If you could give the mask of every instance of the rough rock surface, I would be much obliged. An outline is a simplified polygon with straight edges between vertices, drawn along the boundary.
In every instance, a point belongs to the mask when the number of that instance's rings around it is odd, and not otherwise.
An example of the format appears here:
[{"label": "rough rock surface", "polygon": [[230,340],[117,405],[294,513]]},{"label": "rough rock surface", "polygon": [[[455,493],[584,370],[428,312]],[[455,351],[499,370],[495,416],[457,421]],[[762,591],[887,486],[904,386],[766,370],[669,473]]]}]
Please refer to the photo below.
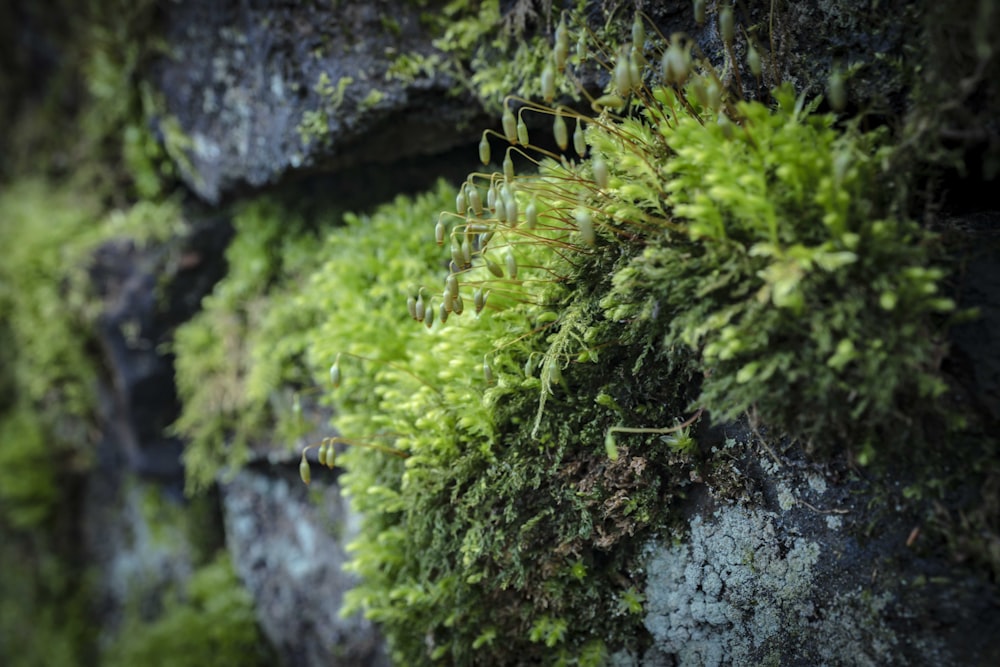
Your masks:
[{"label": "rough rock surface", "polygon": [[[424,15],[442,12],[444,3],[414,3],[389,0],[290,5],[272,1],[249,4],[228,0],[219,3],[173,2],[164,11],[167,55],[154,66],[151,81],[162,99],[164,114],[177,120],[184,137],[174,146],[187,157],[179,164],[185,182],[206,201],[217,202],[228,195],[276,183],[288,175],[331,171],[348,178],[344,168],[397,162],[412,157],[440,154],[455,146],[470,143],[489,121],[472,95],[451,95],[457,83],[441,70],[404,77],[394,74],[393,65],[400,54],[430,54],[437,50]],[[896,0],[877,10],[838,2],[778,4],[760,1],[740,5],[745,25],[774,25],[779,29],[762,47],[768,53],[763,81],[755,82],[746,65],[746,55],[739,43],[731,55],[740,69],[747,97],[761,97],[779,81],[792,81],[811,98],[822,94],[833,67],[858,67],[847,88],[850,103],[899,112],[903,85],[901,71],[891,63],[903,53],[907,37],[901,20],[886,20],[890,16],[906,17],[907,2]],[[699,26],[693,22],[689,0],[639,3],[665,36],[680,32],[693,36],[703,54],[733,75],[714,20]],[[588,13],[594,31],[608,25],[607,6],[595,2]],[[586,88],[598,88],[608,79],[601,69],[577,72]],[[505,16],[527,2],[503,2],[499,8]],[[530,21],[528,31],[553,29]]]},{"label": "rough rock surface", "polygon": [[692,502],[689,538],[677,545],[649,544],[645,625],[656,642],[643,664],[665,664],[669,655],[683,665],[769,664],[792,665],[955,665],[986,664],[1000,655],[1000,618],[993,611],[993,601],[981,593],[991,585],[985,580],[957,574],[945,560],[925,558],[914,517],[877,503],[877,493],[858,480],[835,480],[826,469],[791,460],[779,467],[766,457],[739,467],[759,483],[761,502],[714,505],[706,492]]},{"label": "rough rock surface", "polygon": [[407,82],[388,73],[396,54],[431,52],[431,38],[421,21],[421,12],[438,10],[434,7],[422,9],[415,3],[392,1],[291,4],[278,2],[246,3],[229,0],[219,3],[183,2],[169,5],[165,17],[170,56],[158,63],[152,79],[165,101],[165,112],[177,118],[190,144],[184,147],[190,163],[183,176],[194,191],[211,203],[239,188],[257,188],[277,182],[288,172],[326,171],[361,164],[384,164],[419,155],[443,152],[460,143],[468,143],[479,130],[474,120],[482,114],[466,100],[445,95],[454,82],[443,74],[427,73]]},{"label": "rough rock surface", "polygon": [[351,514],[331,473],[316,472],[308,490],[298,478],[293,466],[282,469],[264,469],[253,467],[241,471],[229,482],[223,485],[222,494],[228,547],[239,575],[253,596],[261,627],[286,665],[370,666],[377,667],[388,664],[378,632],[372,624],[358,616],[342,620],[339,612],[344,592],[352,586],[353,579],[341,571],[346,559],[344,547],[358,518]]},{"label": "rough rock surface", "polygon": [[[95,254],[90,269],[91,282],[101,303],[95,331],[105,377],[99,388],[99,412],[102,437],[97,446],[94,465],[84,483],[79,510],[83,553],[95,568],[96,611],[100,614],[105,635],[112,636],[129,604],[138,604],[141,612],[157,607],[159,594],[189,578],[199,546],[191,542],[191,524],[206,517],[193,518],[181,498],[183,486],[182,442],[165,434],[165,428],[176,417],[179,407],[174,387],[172,361],[158,347],[171,336],[172,329],[195,313],[202,297],[224,272],[221,254],[232,233],[227,224],[216,222],[196,226],[188,236],[166,244],[142,246],[126,238],[102,245]],[[159,284],[171,285],[161,293]]]},{"label": "rough rock surface", "polygon": [[129,239],[106,243],[97,250],[91,263],[90,278],[102,308],[95,327],[107,380],[102,397],[102,431],[107,435],[106,446],[115,452],[103,456],[123,456],[130,470],[173,487],[179,492],[183,485],[183,471],[180,460],[182,442],[166,435],[166,427],[177,417],[179,406],[173,380],[173,360],[159,347],[171,339],[173,329],[198,310],[201,299],[226,270],[221,255],[232,234],[231,228],[221,220],[194,226],[190,234],[169,243],[141,246]]}]

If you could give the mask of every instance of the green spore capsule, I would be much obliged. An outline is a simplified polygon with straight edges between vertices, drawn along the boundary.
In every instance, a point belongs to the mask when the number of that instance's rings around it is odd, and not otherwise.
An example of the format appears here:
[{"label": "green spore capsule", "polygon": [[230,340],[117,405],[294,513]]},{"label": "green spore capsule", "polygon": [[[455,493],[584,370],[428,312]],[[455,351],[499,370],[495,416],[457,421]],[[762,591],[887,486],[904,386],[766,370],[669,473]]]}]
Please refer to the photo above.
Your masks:
[{"label": "green spore capsule", "polygon": [[552,65],[548,64],[545,68],[541,76],[542,97],[546,103],[550,103],[554,100],[555,94],[555,71]]},{"label": "green spore capsule", "polygon": [[527,127],[523,119],[519,119],[516,126],[516,133],[518,142],[525,146],[530,145],[529,136]]},{"label": "green spore capsule", "polygon": [[504,205],[507,224],[512,228],[517,226],[518,222],[518,207],[516,198],[513,193],[508,193],[504,198]]},{"label": "green spore capsule", "polygon": [[762,71],[762,63],[760,55],[756,48],[751,43],[748,47],[747,56],[747,61],[750,71],[756,78],[760,78]]},{"label": "green spore capsule", "polygon": [[557,112],[553,122],[553,133],[556,143],[561,150],[565,151],[568,147],[569,143],[568,130],[565,120],[562,114]]},{"label": "green spore capsule", "polygon": [[515,255],[510,247],[507,247],[505,254],[505,262],[507,270],[507,273],[511,279],[517,279],[518,267]]},{"label": "green spore capsule", "polygon": [[586,153],[587,149],[582,123],[577,118],[573,137],[574,149],[579,157],[584,157]]},{"label": "green spore capsule", "polygon": [[513,162],[511,158],[509,152],[505,157],[503,163],[503,168],[505,179],[508,181],[512,181],[515,175]]},{"label": "green spore capsule", "polygon": [[597,156],[592,160],[592,169],[594,180],[598,187],[603,190],[608,187],[610,177],[607,165],[605,161],[601,157]]},{"label": "green spore capsule", "polygon": [[586,245],[593,246],[596,240],[591,212],[584,208],[578,208],[575,214],[575,218],[578,230],[580,233],[583,241]]},{"label": "green spore capsule", "polygon": [[435,240],[438,246],[442,246],[444,242],[445,232],[446,234],[446,228],[445,224],[440,216],[435,226]]},{"label": "green spore capsule", "polygon": [[633,45],[640,50],[645,46],[645,30],[641,15],[637,12],[634,16],[631,32]]},{"label": "green spore capsule", "polygon": [[613,432],[609,430],[606,435],[604,444],[606,453],[610,461],[617,461],[619,457],[619,454]]},{"label": "green spore capsule", "polygon": [[724,43],[731,48],[734,38],[734,19],[732,7],[727,5],[719,11],[719,26],[720,34]]},{"label": "green spore capsule", "polygon": [[482,216],[484,208],[481,196],[478,189],[474,186],[470,185],[468,188],[468,197],[469,203],[474,213],[477,217]]},{"label": "green spore capsule", "polygon": [[505,107],[502,116],[502,125],[506,139],[512,144],[517,144],[517,120],[512,112],[509,108]]},{"label": "green spore capsule", "polygon": [[529,231],[536,228],[538,215],[537,212],[537,205],[533,197],[529,203],[525,210],[525,226]]},{"label": "green spore capsule", "polygon": [[485,264],[487,268],[491,274],[498,278],[503,278],[503,271],[501,267],[496,263],[492,261],[489,257],[484,254],[483,257]]},{"label": "green spore capsule", "polygon": [[491,157],[491,150],[489,141],[485,133],[484,133],[479,144],[479,157],[483,165],[489,165]]}]

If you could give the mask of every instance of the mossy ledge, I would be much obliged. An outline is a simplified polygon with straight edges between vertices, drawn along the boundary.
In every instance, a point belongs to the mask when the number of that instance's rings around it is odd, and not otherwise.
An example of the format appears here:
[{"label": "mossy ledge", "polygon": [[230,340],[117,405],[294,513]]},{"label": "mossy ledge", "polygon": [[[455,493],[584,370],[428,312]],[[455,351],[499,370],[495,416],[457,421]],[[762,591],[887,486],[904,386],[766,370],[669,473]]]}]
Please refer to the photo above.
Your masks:
[{"label": "mossy ledge", "polygon": [[[882,476],[903,453],[927,466],[939,461],[940,448],[926,436],[958,437],[939,364],[955,304],[944,292],[945,254],[933,235],[906,217],[889,131],[827,114],[786,85],[768,102],[746,102],[724,90],[712,64],[691,57],[677,38],[666,48],[651,38],[644,60],[680,59],[662,87],[642,65],[638,80],[614,71],[602,96],[590,99],[594,114],[519,98],[505,101],[504,133],[485,132],[480,154],[488,169],[414,199],[400,199],[368,216],[349,216],[329,235],[308,285],[289,298],[316,323],[303,337],[304,364],[332,403],[341,435],[320,448],[319,463],[346,469],[340,481],[365,519],[351,565],[362,581],[349,597],[346,611],[363,610],[383,627],[397,662],[602,664],[613,656],[640,656],[654,640],[644,613],[643,548],[654,535],[685,536],[684,498],[707,486],[718,503],[746,500],[754,478],[740,478],[738,461],[752,451],[781,462],[796,442],[818,460],[867,465]],[[532,142],[538,128],[552,122],[554,138]],[[921,420],[905,416],[914,400],[925,407]],[[582,132],[573,150],[561,124]],[[989,443],[977,447],[979,461],[993,452]],[[719,441],[708,419],[731,435]]]},{"label": "mossy ledge", "polygon": [[[995,416],[951,382],[948,328],[975,314],[956,305],[955,230],[916,191],[951,176],[984,131],[982,99],[995,99],[995,57],[977,29],[953,61],[924,57],[938,74],[969,65],[970,114],[958,113],[937,86],[922,87],[904,124],[885,123],[901,104],[837,93],[857,67],[789,86],[754,86],[781,80],[763,34],[773,2],[738,9],[730,38],[712,4],[703,23],[685,6],[686,23],[716,35],[715,50],[703,57],[689,40],[655,34],[660,20],[617,21],[604,35],[575,10],[526,19],[535,2],[509,9],[540,32],[520,55],[491,72],[474,43],[498,25],[500,4],[455,2],[450,18],[471,48],[451,53],[483,70],[469,79],[485,103],[510,114],[485,134],[484,170],[362,214],[300,209],[271,194],[236,205],[230,273],[176,339],[178,386],[186,405],[174,432],[188,437],[189,491],[198,493],[250,461],[304,462],[314,482],[340,483],[364,518],[350,568],[361,578],[344,611],[361,610],[381,625],[398,664],[634,664],[659,652],[692,664],[735,659],[785,663],[826,657],[775,639],[775,621],[803,621],[796,633],[837,624],[874,642],[879,660],[910,661],[918,651],[949,661],[934,640],[903,647],[900,617],[943,600],[965,612],[950,635],[992,636],[989,609],[963,604],[977,585],[994,591],[998,562]],[[28,202],[56,218],[52,237],[36,242],[31,224],[11,225],[9,246],[33,248],[32,261],[4,264],[2,339],[29,353],[4,366],[1,434],[19,447],[4,447],[3,522],[22,532],[65,519],[67,475],[87,470],[88,439],[41,427],[62,406],[81,425],[91,420],[87,311],[59,306],[74,290],[64,275],[83,265],[52,249],[87,254],[93,241],[83,221],[134,218],[142,228],[179,221],[174,202],[161,199],[174,168],[185,172],[183,133],[173,136],[173,168],[148,129],[129,97],[131,132],[130,176],[101,169],[90,183],[122,178],[128,199],[155,198],[107,219],[104,210],[121,192],[86,207],[51,195],[53,184],[20,182],[0,196],[0,211]],[[206,610],[218,612],[239,661],[260,659],[246,597],[222,560],[199,571],[187,592],[192,605],[169,603],[169,615],[123,639],[119,654],[145,660]],[[28,607],[56,657],[71,665],[90,656],[76,582],[40,577],[63,567],[46,544],[1,554],[9,562],[39,546],[38,577],[29,582],[38,600],[70,600],[57,609]],[[807,607],[800,596],[822,559],[878,566],[840,607]],[[849,557],[842,561],[793,533],[800,526],[826,525]],[[676,645],[691,630],[710,632],[721,616],[740,630],[700,645]],[[305,435],[332,410],[337,431],[320,456]],[[747,626],[762,629],[759,646],[742,631],[749,590],[768,602]],[[560,65],[565,20],[584,38],[583,50]],[[722,598],[704,599],[720,567],[729,567],[734,583]],[[220,637],[207,631],[190,651],[195,656]],[[720,534],[735,547],[706,556]],[[916,68],[881,62],[905,80]],[[696,574],[673,567],[692,553]],[[137,52],[126,58],[126,79],[137,72]],[[686,598],[690,614],[664,619]],[[986,2],[974,3],[983,22],[991,20]],[[868,508],[847,502],[851,492],[867,499]],[[18,628],[5,604],[3,628]],[[594,76],[577,86],[585,61]],[[987,149],[978,177],[992,168]],[[762,588],[790,571],[775,591]],[[827,88],[830,104],[810,94]]]}]

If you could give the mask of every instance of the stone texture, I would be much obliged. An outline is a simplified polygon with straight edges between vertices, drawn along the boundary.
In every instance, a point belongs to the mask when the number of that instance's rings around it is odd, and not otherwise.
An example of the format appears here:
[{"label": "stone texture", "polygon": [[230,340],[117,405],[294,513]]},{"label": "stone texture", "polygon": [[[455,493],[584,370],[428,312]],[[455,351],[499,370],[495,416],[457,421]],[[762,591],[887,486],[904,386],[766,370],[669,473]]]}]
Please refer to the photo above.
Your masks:
[{"label": "stone texture", "polygon": [[296,465],[282,468],[252,467],[241,471],[221,487],[228,548],[237,571],[254,598],[260,625],[286,665],[366,666],[377,667],[388,664],[379,634],[372,624],[359,616],[340,618],[339,612],[343,596],[355,580],[341,570],[347,559],[344,546],[350,538],[357,517],[351,514],[331,471],[314,470],[312,485],[308,488],[299,480]]},{"label": "stone texture", "polygon": [[[256,2],[233,0],[211,4],[188,0],[166,7],[165,30],[170,55],[155,66],[152,81],[163,97],[166,113],[177,118],[187,139],[188,166],[182,165],[183,178],[198,195],[212,203],[238,190],[275,184],[287,174],[334,170],[361,164],[385,164],[407,158],[441,152],[460,143],[468,143],[478,132],[479,109],[468,100],[445,95],[455,82],[439,72],[422,75],[410,82],[386,75],[396,54],[432,52],[431,37],[421,23],[421,13],[438,11],[436,5],[422,9],[415,3],[396,1],[288,4],[274,1]],[[325,133],[304,137],[298,130],[307,114],[319,112]],[[325,74],[327,90],[318,85]]]},{"label": "stone texture", "polygon": [[942,557],[927,557],[911,532],[921,520],[903,507],[886,507],[887,491],[831,467],[821,467],[792,456],[778,466],[765,454],[759,460],[744,459],[735,469],[755,482],[758,499],[745,504],[715,503],[710,490],[695,492],[688,506],[690,532],[680,545],[655,541],[648,546],[645,625],[655,642],[640,664],[716,665],[743,664],[817,665],[984,665],[1000,656],[1000,620],[988,595],[990,582],[957,569]]}]

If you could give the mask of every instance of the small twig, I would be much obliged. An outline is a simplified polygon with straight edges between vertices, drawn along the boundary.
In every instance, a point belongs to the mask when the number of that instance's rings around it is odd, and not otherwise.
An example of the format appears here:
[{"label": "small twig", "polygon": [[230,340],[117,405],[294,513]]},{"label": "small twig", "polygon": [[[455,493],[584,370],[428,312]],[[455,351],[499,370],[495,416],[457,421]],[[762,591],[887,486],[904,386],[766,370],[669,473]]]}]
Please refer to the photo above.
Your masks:
[{"label": "small twig", "polygon": [[850,510],[842,509],[834,509],[826,510],[820,509],[805,501],[797,498],[796,501],[817,513],[824,514],[836,514],[841,515],[848,514]]}]

